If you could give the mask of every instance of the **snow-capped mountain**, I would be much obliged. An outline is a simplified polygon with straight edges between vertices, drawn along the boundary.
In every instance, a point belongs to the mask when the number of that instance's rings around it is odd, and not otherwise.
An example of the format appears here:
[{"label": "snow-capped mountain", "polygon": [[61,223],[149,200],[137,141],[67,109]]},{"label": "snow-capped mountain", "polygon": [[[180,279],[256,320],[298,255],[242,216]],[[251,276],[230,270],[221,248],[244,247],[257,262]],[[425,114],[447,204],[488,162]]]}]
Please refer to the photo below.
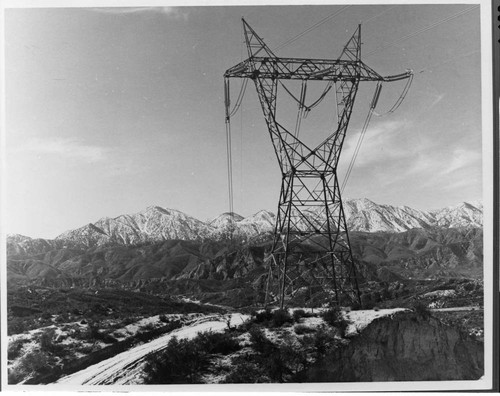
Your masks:
[{"label": "snow-capped mountain", "polygon": [[388,232],[403,232],[415,228],[426,228],[435,227],[450,228],[473,227],[482,227],[483,221],[483,207],[482,203],[478,202],[469,203],[463,202],[457,205],[431,211],[424,211],[418,210],[405,206],[398,207],[389,205],[377,204],[365,198],[363,199],[352,199],[344,202],[344,208],[348,225],[348,229],[354,231],[377,232],[383,231]]},{"label": "snow-capped mountain", "polygon": [[388,205],[379,205],[370,200],[366,199],[355,199],[347,200],[344,205],[344,209],[347,221],[348,230],[370,232],[378,232],[382,231],[391,232],[403,232],[415,228],[426,228],[430,226],[434,223],[434,219],[431,214],[404,206],[402,207],[396,207]]},{"label": "snow-capped mountain", "polygon": [[456,206],[445,208],[431,212],[435,220],[437,226],[448,228],[471,227],[469,226],[477,227],[481,227],[483,223],[483,207],[482,203],[470,203],[464,202]]},{"label": "snow-capped mountain", "polygon": [[81,243],[86,246],[102,245],[108,243],[133,244],[173,239],[190,240],[204,239],[213,231],[213,227],[180,211],[153,206],[141,212],[130,215],[124,215],[113,218],[103,218],[95,223],[84,226],[75,230],[70,230],[60,235],[55,239],[69,240]]},{"label": "snow-capped mountain", "polygon": [[[112,243],[126,245],[175,239],[190,240],[221,239],[231,234],[246,240],[261,234],[273,232],[275,224],[275,215],[271,212],[263,210],[251,216],[245,218],[235,213],[225,213],[211,220],[203,222],[180,211],[153,206],[135,214],[102,219],[74,230],[67,231],[55,239],[59,241],[68,241],[89,247]],[[389,205],[379,204],[365,198],[363,199],[352,199],[344,201],[344,209],[349,230],[367,232],[402,232],[417,228],[425,229],[435,227],[447,228],[482,227],[482,205],[478,203],[462,203],[455,206],[427,212],[404,206],[398,207]],[[316,212],[311,211],[312,222],[323,223]]]}]

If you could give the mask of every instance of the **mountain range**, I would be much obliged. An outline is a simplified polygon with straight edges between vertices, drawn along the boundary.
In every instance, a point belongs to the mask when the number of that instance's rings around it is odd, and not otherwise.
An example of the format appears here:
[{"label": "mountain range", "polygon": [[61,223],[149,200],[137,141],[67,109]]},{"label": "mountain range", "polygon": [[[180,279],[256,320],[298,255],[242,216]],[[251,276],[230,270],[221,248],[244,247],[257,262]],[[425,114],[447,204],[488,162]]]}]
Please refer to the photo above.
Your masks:
[{"label": "mountain range", "polygon": [[[69,243],[89,247],[111,244],[131,245],[175,239],[180,240],[226,239],[232,230],[234,235],[244,239],[250,239],[266,233],[273,233],[276,218],[272,212],[264,210],[245,218],[237,214],[225,213],[210,221],[202,221],[176,210],[152,206],[139,213],[123,215],[113,218],[104,218],[76,229],[67,231],[56,237],[56,241]],[[403,232],[416,228],[428,229],[435,227],[447,228],[482,227],[482,204],[464,202],[455,206],[432,211],[423,211],[404,206],[400,207],[378,204],[368,199],[353,199],[343,202],[349,231],[374,232]]]},{"label": "mountain range", "polygon": [[[225,298],[229,292],[237,300],[249,298],[261,282],[265,272],[265,252],[270,248],[276,215],[265,210],[245,218],[236,214],[225,213],[210,221],[201,221],[176,210],[154,206],[136,214],[101,219],[94,223],[63,233],[53,240],[35,239],[19,235],[10,235],[7,239],[7,272],[10,285],[32,283],[57,287],[84,286],[116,286],[148,291],[167,290],[171,293],[189,293],[214,297],[223,289]],[[482,206],[477,203],[466,203],[430,212],[416,210],[411,208],[377,204],[367,199],[344,201],[353,254],[358,263],[363,279],[381,282],[423,278],[482,278]],[[236,246],[230,236],[231,229],[239,238]]]}]

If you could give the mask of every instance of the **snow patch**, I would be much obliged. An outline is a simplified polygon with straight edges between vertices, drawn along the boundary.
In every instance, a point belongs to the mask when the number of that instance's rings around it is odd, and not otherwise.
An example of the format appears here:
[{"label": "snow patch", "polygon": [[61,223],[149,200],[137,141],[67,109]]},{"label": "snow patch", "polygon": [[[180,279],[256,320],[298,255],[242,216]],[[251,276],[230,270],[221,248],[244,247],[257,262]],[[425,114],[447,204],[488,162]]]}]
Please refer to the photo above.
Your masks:
[{"label": "snow patch", "polygon": [[358,334],[365,328],[373,321],[381,317],[390,316],[397,312],[407,311],[407,308],[394,308],[392,309],[381,309],[377,311],[373,310],[362,310],[346,312],[344,313],[344,317],[349,323],[349,324],[346,330],[346,336],[352,336]]}]

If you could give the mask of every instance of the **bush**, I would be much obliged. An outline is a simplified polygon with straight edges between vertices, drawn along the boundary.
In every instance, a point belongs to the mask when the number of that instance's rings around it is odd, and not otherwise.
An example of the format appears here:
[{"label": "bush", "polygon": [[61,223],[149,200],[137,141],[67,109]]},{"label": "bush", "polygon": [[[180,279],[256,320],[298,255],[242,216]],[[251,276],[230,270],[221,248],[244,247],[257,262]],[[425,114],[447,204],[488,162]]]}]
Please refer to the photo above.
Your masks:
[{"label": "bush", "polygon": [[315,353],[320,357],[324,355],[331,349],[336,346],[337,342],[334,333],[323,328],[319,328],[314,335],[310,336],[305,336],[302,341],[303,346],[306,348],[312,348]]},{"label": "bush", "polygon": [[293,318],[295,322],[299,322],[301,318],[306,316],[306,312],[302,309],[298,309],[293,312]]},{"label": "bush", "polygon": [[159,316],[159,320],[164,323],[169,323],[170,321],[168,317],[164,314],[160,315]]},{"label": "bush", "polygon": [[144,371],[146,375],[146,383],[151,384],[192,384],[201,382],[201,376],[207,368],[209,364],[209,359],[207,354],[198,347],[196,340],[187,340],[185,339],[179,340],[174,336],[169,342],[164,350],[159,354],[150,355],[146,360],[146,365]]},{"label": "bush", "polygon": [[413,306],[413,310],[414,310],[416,314],[424,319],[427,319],[432,316],[431,312],[427,305],[424,303],[419,301]]},{"label": "bush", "polygon": [[273,312],[272,319],[272,325],[275,327],[281,327],[283,324],[288,323],[293,323],[293,320],[288,311],[288,310],[285,309],[281,310],[281,309]]},{"label": "bush", "polygon": [[324,321],[330,325],[335,327],[339,329],[342,337],[343,337],[348,326],[348,322],[344,318],[341,311],[339,307],[335,307],[328,310],[324,311],[321,315]]},{"label": "bush", "polygon": [[223,383],[262,383],[269,382],[265,375],[263,368],[251,362],[242,362],[235,365],[233,370],[223,381]]},{"label": "bush", "polygon": [[226,355],[235,352],[241,348],[239,342],[229,333],[223,333],[205,332],[198,335],[195,340],[201,350],[205,351],[209,354],[221,354]]},{"label": "bush", "polygon": [[39,351],[35,351],[25,355],[21,360],[19,366],[26,375],[43,374],[49,373],[51,370],[47,356],[45,353]]},{"label": "bush", "polygon": [[298,335],[314,333],[316,331],[315,329],[308,326],[301,324],[299,324],[294,326],[294,332]]},{"label": "bush", "polygon": [[267,308],[266,310],[260,312],[256,312],[254,316],[255,316],[255,322],[258,323],[263,323],[268,322],[273,319],[273,314],[271,310]]},{"label": "bush", "polygon": [[24,344],[25,343],[29,341],[25,339],[18,339],[16,340],[11,342],[8,346],[8,350],[7,355],[8,353],[8,359],[11,360],[15,359],[19,356]]},{"label": "bush", "polygon": [[263,330],[257,327],[252,327],[249,332],[250,336],[250,340],[252,343],[255,350],[260,353],[265,354],[271,354],[276,351],[276,347],[274,343],[267,338],[264,333]]}]

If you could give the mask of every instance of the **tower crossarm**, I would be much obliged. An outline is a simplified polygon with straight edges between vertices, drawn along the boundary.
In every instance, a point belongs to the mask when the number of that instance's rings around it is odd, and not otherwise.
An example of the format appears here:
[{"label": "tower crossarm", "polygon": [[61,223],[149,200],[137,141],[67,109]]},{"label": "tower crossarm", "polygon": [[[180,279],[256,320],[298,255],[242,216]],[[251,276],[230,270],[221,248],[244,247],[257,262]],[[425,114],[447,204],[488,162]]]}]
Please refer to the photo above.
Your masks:
[{"label": "tower crossarm", "polygon": [[273,79],[294,80],[341,81],[357,79],[361,81],[395,81],[409,77],[410,71],[397,75],[384,77],[379,74],[361,61],[357,60],[338,60],[295,58],[263,57],[251,57],[230,68],[225,72],[224,77],[228,78]]}]

